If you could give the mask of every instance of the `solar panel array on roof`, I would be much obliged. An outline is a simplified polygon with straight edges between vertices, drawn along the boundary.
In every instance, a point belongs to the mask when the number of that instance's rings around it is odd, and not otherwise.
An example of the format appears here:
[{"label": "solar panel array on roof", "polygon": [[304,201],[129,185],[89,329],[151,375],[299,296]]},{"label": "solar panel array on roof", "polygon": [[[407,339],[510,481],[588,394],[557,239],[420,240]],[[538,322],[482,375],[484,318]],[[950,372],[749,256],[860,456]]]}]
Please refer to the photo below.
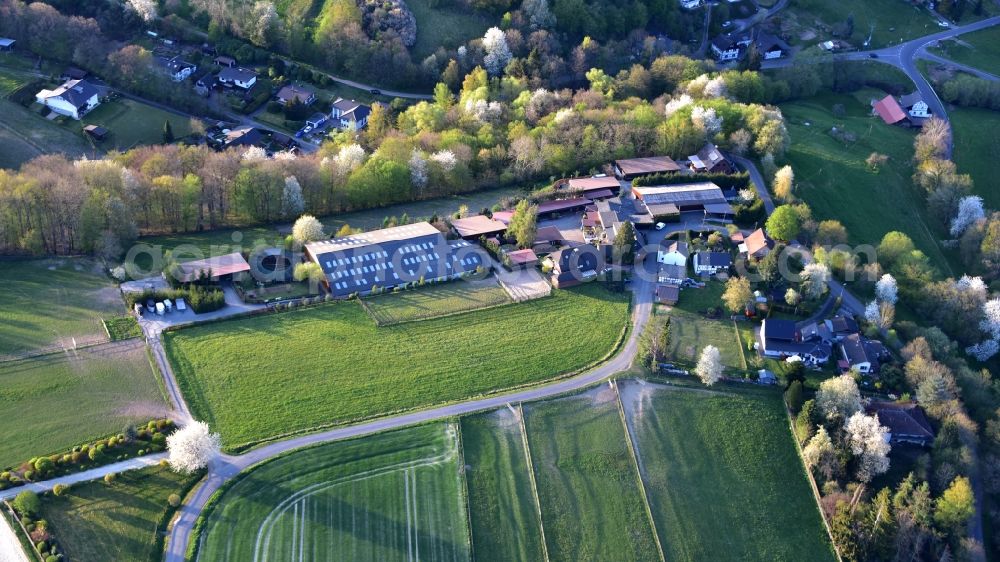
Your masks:
[{"label": "solar panel array on roof", "polygon": [[307,255],[320,265],[327,277],[330,289],[334,296],[342,297],[357,292],[366,293],[376,286],[385,289],[423,280],[430,281],[457,278],[486,264],[482,250],[463,240],[447,241],[439,231],[428,223],[416,223],[306,245]]}]

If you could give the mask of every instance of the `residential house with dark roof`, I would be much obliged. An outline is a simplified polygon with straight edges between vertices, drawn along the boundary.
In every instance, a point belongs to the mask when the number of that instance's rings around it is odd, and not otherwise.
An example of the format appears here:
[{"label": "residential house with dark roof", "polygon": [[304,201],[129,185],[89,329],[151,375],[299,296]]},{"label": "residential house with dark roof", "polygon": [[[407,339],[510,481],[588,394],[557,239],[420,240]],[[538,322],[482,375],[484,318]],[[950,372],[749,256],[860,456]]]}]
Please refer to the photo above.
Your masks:
[{"label": "residential house with dark roof", "polygon": [[221,141],[222,148],[239,147],[243,146],[247,147],[260,145],[264,138],[260,130],[252,127],[237,127],[225,133]]},{"label": "residential house with dark roof", "polygon": [[737,60],[743,55],[744,51],[752,42],[749,32],[740,32],[738,33],[730,33],[717,36],[710,43],[710,49],[718,62],[725,62]]},{"label": "residential house with dark roof", "polygon": [[932,445],[935,437],[934,431],[922,408],[914,402],[899,403],[893,402],[873,401],[866,408],[867,413],[876,415],[881,425],[887,428],[889,432],[888,437],[890,444],[896,444],[905,443],[928,447]]},{"label": "residential house with dark roof", "polygon": [[732,264],[732,258],[728,252],[699,252],[694,255],[694,271],[698,274],[708,274],[713,275],[721,271],[727,271]]},{"label": "residential house with dark roof", "polygon": [[83,80],[69,80],[53,90],[43,89],[36,94],[36,101],[49,108],[56,113],[70,117],[77,120],[100,104],[100,90],[92,84]]},{"label": "residential house with dark roof", "polygon": [[664,238],[660,244],[657,253],[657,261],[662,264],[686,266],[688,258],[690,254],[688,245],[686,242]]},{"label": "residential house with dark roof", "polygon": [[826,341],[802,341],[795,322],[789,320],[769,318],[763,321],[760,332],[760,349],[763,356],[778,358],[799,357],[808,365],[821,365],[828,361],[832,353],[832,346]]},{"label": "residential house with dark roof", "polygon": [[346,297],[356,293],[368,293],[375,288],[390,289],[411,283],[455,279],[474,272],[480,267],[486,267],[489,262],[482,248],[464,240],[446,240],[443,234],[428,222],[421,222],[305,244],[305,252],[308,259],[320,265],[326,277],[326,283],[334,297]]},{"label": "residential house with dark roof", "polygon": [[681,285],[687,277],[687,268],[681,265],[661,264],[659,267],[657,278],[657,282],[663,284],[674,284]]},{"label": "residential house with dark roof", "polygon": [[603,260],[597,248],[588,244],[566,248],[550,254],[549,259],[552,263],[552,284],[557,288],[564,288],[580,284],[596,277],[603,269]]},{"label": "residential house with dark roof", "polygon": [[190,77],[197,69],[197,65],[186,61],[177,56],[163,62],[167,73],[173,81],[180,82]]},{"label": "residential house with dark roof", "polygon": [[331,116],[341,129],[345,129],[357,131],[365,127],[371,112],[371,107],[353,100],[347,100],[343,98],[338,98],[332,103],[331,112]]},{"label": "residential house with dark roof", "polygon": [[759,32],[755,42],[758,50],[763,60],[771,60],[780,58],[790,53],[790,47],[784,40],[772,34],[764,32]]},{"label": "residential house with dark roof", "polygon": [[856,321],[851,317],[838,314],[832,318],[824,321],[828,332],[834,340],[839,341],[850,335],[859,333],[859,327]]},{"label": "residential house with dark roof", "polygon": [[257,78],[257,74],[252,70],[240,67],[224,67],[218,75],[219,82],[226,86],[239,88],[245,90],[249,90],[256,84]]},{"label": "residential house with dark roof", "polygon": [[880,362],[887,354],[883,345],[876,340],[869,340],[858,333],[853,333],[841,339],[839,343],[842,357],[850,369],[854,369],[861,373],[877,373],[881,366]]},{"label": "residential house with dark roof", "polygon": [[282,105],[287,105],[295,100],[304,105],[311,105],[316,99],[315,94],[307,89],[293,85],[286,85],[281,88],[276,95],[276,101]]},{"label": "residential house with dark roof", "polygon": [[731,174],[736,172],[735,167],[721,152],[714,143],[708,143],[696,154],[688,157],[689,163],[689,168],[696,173],[712,173]]}]

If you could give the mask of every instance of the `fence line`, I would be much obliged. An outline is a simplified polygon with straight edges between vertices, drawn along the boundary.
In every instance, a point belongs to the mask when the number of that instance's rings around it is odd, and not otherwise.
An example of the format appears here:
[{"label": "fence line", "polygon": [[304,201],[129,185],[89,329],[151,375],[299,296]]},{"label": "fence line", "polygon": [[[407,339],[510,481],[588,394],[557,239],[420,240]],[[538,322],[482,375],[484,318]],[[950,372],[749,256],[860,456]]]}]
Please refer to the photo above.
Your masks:
[{"label": "fence line", "polygon": [[518,403],[518,420],[523,444],[525,451],[526,464],[528,465],[528,473],[532,491],[535,501],[537,514],[538,518],[543,555],[545,562],[549,562],[549,557],[545,535],[541,509],[541,502],[538,494],[532,459],[524,418],[523,404]]},{"label": "fence line", "polygon": [[88,336],[82,344],[74,339],[76,345],[72,347],[57,344],[9,354],[4,354],[0,355],[0,363],[12,362],[56,353],[66,351],[75,351],[89,348],[109,343],[111,343],[111,339],[107,337],[97,336]]}]

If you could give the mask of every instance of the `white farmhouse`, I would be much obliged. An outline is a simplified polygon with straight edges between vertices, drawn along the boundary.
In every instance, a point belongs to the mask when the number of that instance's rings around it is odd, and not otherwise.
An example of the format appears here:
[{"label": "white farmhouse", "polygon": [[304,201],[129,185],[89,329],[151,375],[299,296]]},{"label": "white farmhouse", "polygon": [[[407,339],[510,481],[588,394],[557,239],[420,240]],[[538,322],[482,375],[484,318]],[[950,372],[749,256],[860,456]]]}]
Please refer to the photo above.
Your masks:
[{"label": "white farmhouse", "polygon": [[53,90],[41,90],[36,95],[37,102],[48,107],[56,113],[70,117],[77,120],[100,104],[99,96],[100,92],[97,87],[83,80],[69,80]]},{"label": "white farmhouse", "polygon": [[657,261],[662,264],[680,266],[686,266],[689,250],[686,242],[664,239],[661,243],[657,253]]}]

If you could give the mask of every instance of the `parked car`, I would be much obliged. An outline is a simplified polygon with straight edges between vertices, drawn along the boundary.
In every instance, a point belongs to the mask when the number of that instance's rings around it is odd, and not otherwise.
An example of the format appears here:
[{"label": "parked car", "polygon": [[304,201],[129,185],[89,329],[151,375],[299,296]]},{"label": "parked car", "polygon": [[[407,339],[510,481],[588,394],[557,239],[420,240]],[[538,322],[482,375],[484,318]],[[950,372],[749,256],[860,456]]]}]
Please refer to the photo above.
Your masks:
[{"label": "parked car", "polygon": [[155,305],[156,314],[161,316],[165,314],[165,309],[164,304],[161,302]]},{"label": "parked car", "polygon": [[167,312],[168,312],[172,311],[173,307],[173,302],[169,299],[164,299],[163,304]]},{"label": "parked car", "polygon": [[729,20],[726,21],[722,23],[722,25],[723,28],[728,28],[732,26],[733,24],[733,22]]},{"label": "parked car", "polygon": [[185,302],[183,298],[178,298],[176,301],[176,307],[178,311],[183,312],[187,310],[187,307]]},{"label": "parked car", "polygon": [[373,88],[369,90],[369,92],[370,94],[377,95],[381,94],[381,91],[379,89]]},{"label": "parked car", "polygon": [[152,299],[148,299],[146,303],[146,307],[148,312],[152,313],[156,310],[154,301]]},{"label": "parked car", "polygon": [[869,56],[869,58],[874,59],[878,59],[879,57],[880,56],[876,53],[870,53]]},{"label": "parked car", "polygon": [[666,226],[666,224],[662,222],[658,222],[655,226],[656,230],[663,230]]}]

